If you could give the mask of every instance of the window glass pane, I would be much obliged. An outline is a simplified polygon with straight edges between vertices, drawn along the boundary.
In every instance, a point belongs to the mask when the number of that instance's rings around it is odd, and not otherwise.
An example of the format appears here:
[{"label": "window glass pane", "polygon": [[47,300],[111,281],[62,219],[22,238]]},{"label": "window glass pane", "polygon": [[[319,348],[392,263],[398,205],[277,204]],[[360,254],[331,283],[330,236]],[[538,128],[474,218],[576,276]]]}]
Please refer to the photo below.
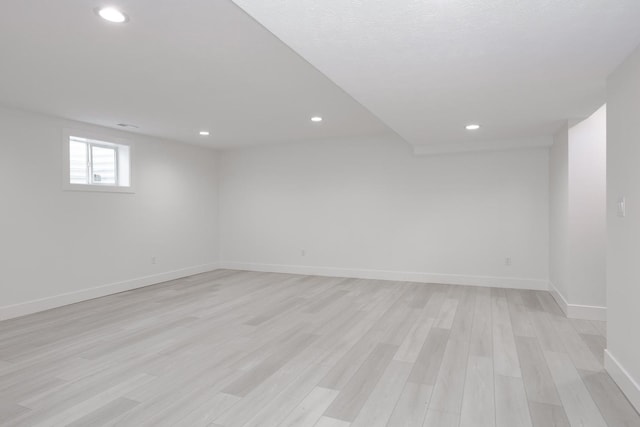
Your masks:
[{"label": "window glass pane", "polygon": [[69,144],[70,156],[70,183],[75,184],[88,184],[88,154],[86,142],[82,142],[71,139]]},{"label": "window glass pane", "polygon": [[[107,140],[97,140],[75,136],[69,136],[69,183],[71,186],[66,189],[87,189],[92,192],[91,187],[101,186],[106,187],[94,191],[112,191],[111,187],[126,187],[131,188],[131,151],[129,145],[112,143]],[[74,184],[82,186],[83,187],[74,186]]]},{"label": "window glass pane", "polygon": [[117,174],[116,165],[116,152],[115,148],[110,148],[91,145],[92,157],[92,182],[95,184],[108,184],[112,185],[116,184],[116,178]]}]

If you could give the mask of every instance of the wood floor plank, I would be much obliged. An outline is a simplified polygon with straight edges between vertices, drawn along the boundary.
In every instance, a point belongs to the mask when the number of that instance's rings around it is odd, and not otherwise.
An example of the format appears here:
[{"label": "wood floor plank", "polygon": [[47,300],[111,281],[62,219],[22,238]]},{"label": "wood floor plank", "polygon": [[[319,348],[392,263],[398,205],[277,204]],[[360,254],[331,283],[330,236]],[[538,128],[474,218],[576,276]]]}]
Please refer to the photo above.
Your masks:
[{"label": "wood floor plank", "polygon": [[114,400],[100,408],[69,424],[68,427],[91,427],[99,425],[101,426],[106,424],[114,422],[124,414],[138,405],[140,403],[129,399],[121,397]]},{"label": "wood floor plank", "polygon": [[604,366],[604,354],[606,346],[606,338],[598,334],[593,335],[591,334],[580,334],[580,337],[591,351],[600,366]]},{"label": "wood floor plank", "polygon": [[570,423],[562,406],[535,402],[529,402],[529,406],[533,427],[571,427]]},{"label": "wood floor plank", "polygon": [[429,408],[444,412],[449,412],[460,413],[464,389],[466,374],[466,370],[468,358],[469,342],[467,341],[450,338],[446,346],[446,348],[443,359],[429,404]]},{"label": "wood floor plank", "polygon": [[349,291],[343,290],[336,290],[329,295],[315,302],[308,306],[305,312],[312,313],[317,313],[326,308],[331,306],[331,305],[338,300],[346,297]]},{"label": "wood floor plank", "polygon": [[547,361],[568,419],[571,425],[576,425],[588,427],[608,427],[598,408],[581,379],[579,374],[568,355],[564,353],[548,352],[544,352]]},{"label": "wood floor plank", "polygon": [[528,311],[523,301],[522,296],[520,291],[511,289],[507,291],[507,296],[509,312],[511,320],[513,331],[516,336],[532,337],[536,336],[534,327],[528,314]]},{"label": "wood floor plank", "polygon": [[572,325],[576,331],[580,334],[585,334],[600,335],[598,330],[591,321],[587,320],[577,319],[569,319]]},{"label": "wood floor plank", "polygon": [[522,379],[518,378],[496,375],[495,378],[495,399],[496,427],[510,427],[515,426],[528,427],[532,427],[531,417],[529,411],[527,398]]},{"label": "wood floor plank", "polygon": [[311,346],[295,355],[280,369],[265,381],[253,389],[239,402],[214,421],[227,427],[240,426],[276,425],[289,414],[329,371],[329,366],[317,364],[324,356],[323,352],[334,350],[330,347],[325,349],[321,345],[323,340],[317,340]]},{"label": "wood floor plank", "polygon": [[564,317],[562,310],[556,301],[553,297],[549,292],[543,292],[537,291],[535,293],[538,299],[541,303],[542,309],[548,313],[555,316],[560,316]]},{"label": "wood floor plank", "polygon": [[493,357],[493,335],[492,328],[493,328],[491,296],[490,289],[478,288],[476,298],[474,312],[469,354],[473,356],[488,357]]},{"label": "wood floor plank", "polygon": [[281,392],[296,379],[295,373],[279,370],[245,396],[237,403],[214,419],[215,423],[229,427],[232,426],[242,426],[247,423],[253,418]]},{"label": "wood floor plank", "polygon": [[529,314],[536,333],[536,337],[544,351],[561,352],[565,352],[564,344],[558,332],[550,320],[550,315],[541,310],[539,311],[530,311]]},{"label": "wood floor plank", "polygon": [[585,342],[576,331],[572,325],[569,319],[563,316],[550,316],[551,321],[562,340],[565,348],[566,353],[568,353],[577,369],[588,370],[596,372],[604,368],[593,354]]},{"label": "wood floor plank", "polygon": [[466,286],[456,286],[456,293],[459,302],[455,317],[451,327],[451,336],[458,340],[469,341],[472,333],[476,293],[478,288]]},{"label": "wood floor plank", "polygon": [[264,311],[258,315],[248,320],[246,323],[253,326],[259,325],[277,316],[279,316],[293,308],[302,304],[305,301],[301,298],[297,297],[293,297],[274,305],[268,310]]},{"label": "wood floor plank", "polygon": [[442,411],[431,409],[429,409],[427,413],[426,418],[424,423],[424,427],[458,427],[460,420],[460,414],[458,413]]},{"label": "wood floor plank", "polygon": [[32,407],[24,402],[29,402],[31,396],[44,392],[52,392],[66,385],[68,383],[55,377],[45,376],[38,378],[30,378],[7,387],[0,391],[0,399],[11,401],[15,403],[19,403],[27,407]]},{"label": "wood floor plank", "polygon": [[97,395],[91,397],[73,406],[64,405],[52,411],[42,412],[35,411],[30,413],[28,417],[20,419],[18,425],[27,425],[37,427],[68,425],[88,415],[100,410],[105,406],[117,399],[122,398],[127,391],[150,381],[154,378],[146,374],[139,374],[113,387],[107,389]]},{"label": "wood floor plank", "polygon": [[521,373],[517,351],[515,343],[515,338],[512,327],[506,298],[491,298],[492,307],[492,312],[493,328],[492,332],[493,340],[493,352],[494,368],[496,375],[500,375],[516,377],[521,377]]},{"label": "wood floor plank", "polygon": [[402,343],[405,337],[420,316],[421,310],[411,307],[413,299],[418,290],[414,287],[408,289],[400,295],[399,299],[389,308],[372,331],[372,336],[375,341],[398,346]]},{"label": "wood floor plank", "polygon": [[398,347],[387,344],[378,344],[371,354],[340,392],[324,414],[326,416],[353,423],[367,399],[393,357]]},{"label": "wood floor plank", "polygon": [[223,389],[223,392],[241,397],[245,396],[259,384],[261,383],[283,366],[289,358],[301,351],[318,337],[310,334],[300,334],[283,346],[281,351],[273,354],[251,370]]},{"label": "wood floor plank", "polygon": [[495,427],[494,377],[493,370],[493,362],[490,357],[470,356],[466,373],[466,378],[460,418],[460,427]]},{"label": "wood floor plank", "polygon": [[606,322],[602,321],[597,321],[593,320],[589,322],[595,327],[595,328],[601,336],[606,337],[607,335],[607,329]]},{"label": "wood floor plank", "polygon": [[221,410],[228,408],[219,402],[234,402],[227,399],[217,399],[221,389],[236,377],[233,371],[221,371],[205,372],[198,369],[184,374],[185,378],[175,379],[161,383],[155,381],[151,383],[152,387],[150,393],[153,397],[146,400],[122,417],[121,421],[122,425],[139,425],[147,423],[156,426],[172,426],[178,424],[184,419],[189,417],[202,408],[204,400],[209,407],[210,411],[215,408],[219,415]]},{"label": "wood floor plank", "polygon": [[434,319],[434,324],[441,310],[444,302],[447,296],[447,288],[442,285],[430,285],[428,286],[433,287],[433,291],[431,295],[424,308],[424,311],[427,317]]},{"label": "wood floor plank", "polygon": [[341,390],[369,356],[376,347],[377,343],[368,336],[365,335],[354,345],[349,350],[331,369],[319,384],[322,387],[338,390]]},{"label": "wood floor plank", "polygon": [[351,425],[353,427],[385,427],[396,405],[411,370],[411,364],[392,360],[385,371]]},{"label": "wood floor plank", "polygon": [[422,427],[428,407],[428,403],[432,393],[433,385],[418,384],[407,381],[387,424],[388,427]]},{"label": "wood floor plank", "polygon": [[438,376],[449,338],[449,330],[437,328],[431,328],[415,361],[408,381],[419,384],[435,385]]},{"label": "wood floor plank", "polygon": [[273,393],[274,397],[268,400],[268,402],[260,408],[260,405],[252,405],[252,412],[255,414],[245,423],[238,422],[234,420],[226,425],[231,426],[255,427],[273,425],[280,425],[283,420],[301,403],[303,398],[309,394],[316,386],[321,378],[326,374],[329,368],[312,364],[302,371],[295,365],[288,368],[283,368],[283,373],[293,374],[295,378],[279,392]]},{"label": "wood floor plank", "polygon": [[552,405],[562,405],[557,392],[556,386],[550,372],[543,352],[536,338],[521,337],[517,337],[516,340],[524,384],[529,401],[541,403],[546,403]]},{"label": "wood floor plank", "polygon": [[537,296],[537,292],[530,290],[522,290],[519,292],[523,303],[529,312],[542,312],[543,310],[542,306]]},{"label": "wood floor plank", "polygon": [[447,297],[443,302],[441,309],[436,318],[435,325],[438,328],[446,329],[450,329],[452,325],[456,312],[459,301],[453,298]]},{"label": "wood floor plank", "polygon": [[622,392],[608,374],[602,371],[598,372],[580,370],[579,372],[582,379],[603,416],[609,427],[623,427],[640,426],[640,416],[626,399]]},{"label": "wood floor plank", "polygon": [[22,416],[27,416],[25,415],[32,411],[30,409],[11,402],[6,402],[0,401],[0,425],[12,425],[16,419]]},{"label": "wood floor plank", "polygon": [[435,319],[426,316],[426,313],[422,313],[424,314],[417,320],[403,341],[394,357],[394,360],[410,363],[414,363],[415,362],[430,331],[434,323]]},{"label": "wood floor plank", "polygon": [[344,421],[324,416],[318,420],[314,427],[350,427],[350,423]]},{"label": "wood floor plank", "polygon": [[173,426],[178,427],[205,426],[211,426],[214,420],[221,414],[225,412],[241,400],[239,397],[217,392],[210,393],[202,393],[194,404],[193,409],[183,416],[179,417],[172,417],[166,420]]},{"label": "wood floor plank", "polygon": [[317,387],[280,423],[280,427],[311,427],[316,424],[328,407],[338,394],[338,391],[319,387]]}]

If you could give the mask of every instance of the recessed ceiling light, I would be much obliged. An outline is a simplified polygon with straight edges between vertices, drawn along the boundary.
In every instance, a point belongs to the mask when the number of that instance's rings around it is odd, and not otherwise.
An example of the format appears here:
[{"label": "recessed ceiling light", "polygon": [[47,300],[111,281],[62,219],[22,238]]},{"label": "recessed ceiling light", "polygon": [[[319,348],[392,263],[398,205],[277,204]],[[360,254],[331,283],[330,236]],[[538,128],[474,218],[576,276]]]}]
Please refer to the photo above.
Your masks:
[{"label": "recessed ceiling light", "polygon": [[470,124],[464,127],[468,130],[478,130],[480,127],[480,125],[476,124]]},{"label": "recessed ceiling light", "polygon": [[210,134],[210,132],[208,131],[201,131],[198,133],[202,136],[209,136]]},{"label": "recessed ceiling light", "polygon": [[97,10],[98,15],[105,20],[115,23],[123,23],[128,21],[127,16],[122,12],[115,8],[111,7],[104,7],[106,8],[101,8]]},{"label": "recessed ceiling light", "polygon": [[314,122],[320,122],[324,119],[323,118],[319,116],[315,116],[311,118],[311,121]]}]

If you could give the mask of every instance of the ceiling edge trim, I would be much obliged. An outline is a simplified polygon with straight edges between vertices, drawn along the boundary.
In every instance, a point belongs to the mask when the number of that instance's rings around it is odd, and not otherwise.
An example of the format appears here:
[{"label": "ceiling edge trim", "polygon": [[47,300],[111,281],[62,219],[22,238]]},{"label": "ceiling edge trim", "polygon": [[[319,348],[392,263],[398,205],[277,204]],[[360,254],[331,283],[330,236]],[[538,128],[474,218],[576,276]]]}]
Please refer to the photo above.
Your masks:
[{"label": "ceiling edge trim", "polygon": [[444,154],[450,154],[471,152],[492,151],[514,150],[534,148],[543,148],[550,147],[553,143],[553,136],[546,136],[544,137],[491,141],[474,141],[461,143],[426,145],[413,145],[413,151],[416,156],[424,156]]}]

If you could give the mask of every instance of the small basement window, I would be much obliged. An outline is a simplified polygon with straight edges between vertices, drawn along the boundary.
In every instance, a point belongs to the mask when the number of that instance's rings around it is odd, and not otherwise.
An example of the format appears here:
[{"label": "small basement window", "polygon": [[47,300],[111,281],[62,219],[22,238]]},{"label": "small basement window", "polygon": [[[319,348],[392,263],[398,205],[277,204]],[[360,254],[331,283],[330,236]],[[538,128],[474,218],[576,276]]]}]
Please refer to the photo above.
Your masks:
[{"label": "small basement window", "polygon": [[73,190],[133,192],[131,184],[131,149],[129,145],[81,136],[67,135],[65,139],[65,157],[66,161],[64,185],[66,189]]}]

